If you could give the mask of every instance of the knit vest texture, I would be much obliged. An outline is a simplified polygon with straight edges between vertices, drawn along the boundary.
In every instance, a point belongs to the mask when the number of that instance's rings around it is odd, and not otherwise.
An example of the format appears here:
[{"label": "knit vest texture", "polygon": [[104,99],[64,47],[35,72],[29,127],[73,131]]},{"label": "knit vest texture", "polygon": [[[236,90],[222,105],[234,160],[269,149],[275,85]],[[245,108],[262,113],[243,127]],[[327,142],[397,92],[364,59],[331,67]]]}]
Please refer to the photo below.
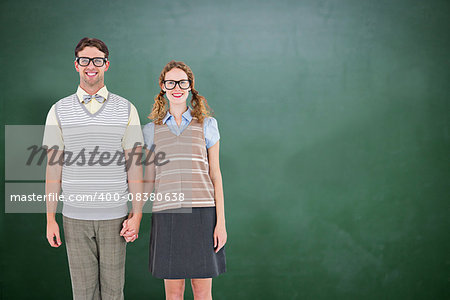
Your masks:
[{"label": "knit vest texture", "polygon": [[165,153],[165,161],[160,165],[155,165],[155,199],[153,202],[153,212],[161,211],[171,209],[198,207],[215,207],[214,192],[214,187],[210,178],[207,151],[203,129],[203,124],[199,122],[196,118],[193,118],[190,123],[182,133],[178,136],[171,132],[167,125],[155,125],[154,139],[155,149],[155,153],[161,152]]},{"label": "knit vest texture", "polygon": [[[117,95],[110,93],[108,97],[99,110],[92,115],[79,100],[76,94],[64,98],[56,103],[56,112],[59,124],[61,128],[64,142],[64,162],[62,170],[62,195],[64,196],[63,215],[74,219],[95,220],[105,220],[119,218],[125,216],[128,211],[127,205],[128,185],[122,141],[129,120],[130,106],[129,101]],[[95,150],[98,154],[91,156]],[[90,101],[98,101],[94,99]]]}]

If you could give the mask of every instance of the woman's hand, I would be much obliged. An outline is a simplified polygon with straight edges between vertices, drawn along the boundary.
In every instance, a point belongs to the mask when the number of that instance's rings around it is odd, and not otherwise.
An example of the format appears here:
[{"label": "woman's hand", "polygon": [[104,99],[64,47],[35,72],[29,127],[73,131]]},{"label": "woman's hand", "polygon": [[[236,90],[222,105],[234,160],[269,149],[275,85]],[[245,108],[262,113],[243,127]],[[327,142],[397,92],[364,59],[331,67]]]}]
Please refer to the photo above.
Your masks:
[{"label": "woman's hand", "polygon": [[225,226],[223,223],[218,223],[215,228],[213,237],[214,239],[214,243],[215,253],[217,253],[225,244],[227,240],[227,234]]},{"label": "woman's hand", "polygon": [[134,214],[134,215],[130,217],[123,222],[123,227],[120,233],[121,237],[122,235],[126,241],[127,242],[134,242],[138,237],[139,229],[142,216],[143,215],[138,215]]}]

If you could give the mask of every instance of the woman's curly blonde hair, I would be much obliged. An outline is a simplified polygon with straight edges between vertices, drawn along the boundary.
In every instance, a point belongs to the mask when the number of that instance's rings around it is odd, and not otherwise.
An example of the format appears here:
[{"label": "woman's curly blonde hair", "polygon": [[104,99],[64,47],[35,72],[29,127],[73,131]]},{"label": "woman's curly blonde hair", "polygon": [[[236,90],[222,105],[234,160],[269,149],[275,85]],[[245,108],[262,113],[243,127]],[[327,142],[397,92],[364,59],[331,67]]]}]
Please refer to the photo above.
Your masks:
[{"label": "woman's curly blonde hair", "polygon": [[[211,116],[211,112],[206,99],[198,93],[195,89],[195,80],[194,75],[191,69],[183,62],[173,60],[166,64],[161,73],[159,79],[159,83],[160,87],[162,86],[165,78],[166,73],[175,68],[183,70],[187,75],[191,83],[191,90],[192,96],[191,101],[192,113],[191,111],[192,117],[196,118],[201,124],[205,118]],[[160,93],[154,98],[155,102],[153,105],[152,111],[148,118],[153,120],[156,125],[162,125],[162,121],[166,115],[168,108],[168,102],[164,96],[165,92],[161,89]]]}]

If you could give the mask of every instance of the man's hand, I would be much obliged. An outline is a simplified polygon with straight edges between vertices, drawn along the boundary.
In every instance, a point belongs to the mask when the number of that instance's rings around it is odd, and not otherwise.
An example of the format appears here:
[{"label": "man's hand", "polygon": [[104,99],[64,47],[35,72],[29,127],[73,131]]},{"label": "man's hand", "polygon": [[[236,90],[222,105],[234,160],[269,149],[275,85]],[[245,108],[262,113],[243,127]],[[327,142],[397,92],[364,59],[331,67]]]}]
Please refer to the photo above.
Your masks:
[{"label": "man's hand", "polygon": [[141,218],[142,218],[142,215],[134,214],[134,215],[130,217],[126,220],[123,223],[123,227],[120,233],[121,237],[122,235],[127,242],[134,242],[138,237],[139,230]]},{"label": "man's hand", "polygon": [[58,247],[62,244],[61,243],[59,228],[58,223],[55,221],[49,221],[51,222],[47,222],[47,239],[49,243],[52,247]]}]

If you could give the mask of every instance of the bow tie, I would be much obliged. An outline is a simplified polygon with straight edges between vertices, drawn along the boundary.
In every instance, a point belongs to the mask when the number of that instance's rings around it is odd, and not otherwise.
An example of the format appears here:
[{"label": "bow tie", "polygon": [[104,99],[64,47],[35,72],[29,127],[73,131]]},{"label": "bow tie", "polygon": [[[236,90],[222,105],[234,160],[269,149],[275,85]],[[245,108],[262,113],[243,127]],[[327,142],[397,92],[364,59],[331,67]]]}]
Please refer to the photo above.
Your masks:
[{"label": "bow tie", "polygon": [[85,104],[89,103],[92,99],[96,99],[99,103],[103,103],[105,99],[101,96],[97,94],[93,95],[83,95],[83,101]]}]

